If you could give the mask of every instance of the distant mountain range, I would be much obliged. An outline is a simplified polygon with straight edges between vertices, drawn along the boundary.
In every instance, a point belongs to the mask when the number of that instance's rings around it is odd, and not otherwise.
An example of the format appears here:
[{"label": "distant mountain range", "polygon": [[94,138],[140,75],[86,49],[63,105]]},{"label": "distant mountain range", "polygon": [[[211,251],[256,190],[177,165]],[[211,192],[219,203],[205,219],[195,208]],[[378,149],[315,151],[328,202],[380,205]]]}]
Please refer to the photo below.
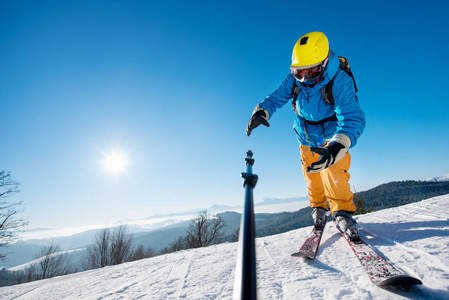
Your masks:
[{"label": "distant mountain range", "polygon": [[[147,224],[149,229],[157,229],[168,225],[177,220],[191,219],[193,217],[200,211],[208,211],[212,214],[216,214],[228,211],[241,212],[243,208],[243,205],[235,205],[233,206],[216,204],[209,207],[194,209],[184,212],[180,212],[165,214],[159,214],[141,219],[124,219],[115,223],[120,224],[140,224],[138,225]],[[308,197],[294,197],[290,198],[265,198],[259,202],[254,204],[255,208],[269,205],[292,204],[291,208],[287,207],[283,207],[280,211],[293,211],[299,209],[295,204],[302,204],[306,201],[308,201]],[[171,220],[171,222],[167,222],[166,220]]]},{"label": "distant mountain range", "polygon": [[281,204],[297,202],[308,201],[308,197],[296,197],[292,198],[265,198],[259,202],[255,204],[255,206],[270,205]]},{"label": "distant mountain range", "polygon": [[449,181],[449,174],[441,176],[437,177],[435,177],[425,180],[428,181],[438,182],[441,181]]}]

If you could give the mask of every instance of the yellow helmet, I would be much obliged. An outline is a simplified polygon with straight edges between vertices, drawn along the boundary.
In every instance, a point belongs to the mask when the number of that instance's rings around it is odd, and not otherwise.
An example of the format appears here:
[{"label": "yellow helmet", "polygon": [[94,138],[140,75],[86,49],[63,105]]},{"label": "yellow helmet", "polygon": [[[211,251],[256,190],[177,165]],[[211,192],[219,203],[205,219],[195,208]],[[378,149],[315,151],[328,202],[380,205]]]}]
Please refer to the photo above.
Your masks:
[{"label": "yellow helmet", "polygon": [[318,65],[324,61],[328,57],[330,48],[328,40],[325,34],[321,32],[311,32],[301,37],[297,42],[294,47],[292,55],[292,62],[291,67],[296,67],[305,68],[312,67]]}]

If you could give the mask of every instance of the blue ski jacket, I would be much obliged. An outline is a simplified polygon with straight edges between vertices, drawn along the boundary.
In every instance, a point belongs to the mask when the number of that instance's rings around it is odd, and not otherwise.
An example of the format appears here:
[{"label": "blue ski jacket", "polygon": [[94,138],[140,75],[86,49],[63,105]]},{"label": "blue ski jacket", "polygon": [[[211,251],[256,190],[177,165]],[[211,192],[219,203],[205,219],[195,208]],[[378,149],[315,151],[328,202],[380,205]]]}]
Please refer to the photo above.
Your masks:
[{"label": "blue ski jacket", "polygon": [[[297,85],[301,88],[300,92],[296,100],[296,112],[293,127],[296,133],[299,143],[311,147],[317,147],[321,146],[335,135],[339,133],[344,134],[350,138],[351,142],[351,147],[355,146],[365,127],[365,116],[359,105],[359,101],[356,95],[354,83],[353,79],[343,70],[339,68],[340,62],[338,56],[330,50],[329,61],[324,72],[322,80],[313,86],[308,83],[303,84],[297,81]],[[293,98],[292,90],[294,81],[297,80],[293,75],[289,74],[278,89],[266,98],[259,104],[259,108],[266,109],[269,114],[270,119],[275,111],[283,106]],[[326,104],[321,93],[321,88],[327,84],[335,77],[332,89],[332,94],[334,98],[334,105]],[[306,121],[318,122],[330,117],[335,114],[339,121],[330,121],[320,124],[312,124]]]}]

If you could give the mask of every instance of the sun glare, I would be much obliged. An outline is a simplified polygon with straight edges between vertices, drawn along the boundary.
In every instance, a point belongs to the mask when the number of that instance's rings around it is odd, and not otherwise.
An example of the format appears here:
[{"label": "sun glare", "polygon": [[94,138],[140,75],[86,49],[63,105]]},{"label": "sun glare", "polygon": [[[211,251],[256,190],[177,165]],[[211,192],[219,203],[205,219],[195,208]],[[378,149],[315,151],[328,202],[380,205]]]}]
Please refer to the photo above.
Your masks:
[{"label": "sun glare", "polygon": [[127,162],[126,158],[123,154],[117,153],[112,153],[105,155],[103,163],[106,170],[113,174],[117,174],[121,172],[125,172],[125,168],[127,164]]}]

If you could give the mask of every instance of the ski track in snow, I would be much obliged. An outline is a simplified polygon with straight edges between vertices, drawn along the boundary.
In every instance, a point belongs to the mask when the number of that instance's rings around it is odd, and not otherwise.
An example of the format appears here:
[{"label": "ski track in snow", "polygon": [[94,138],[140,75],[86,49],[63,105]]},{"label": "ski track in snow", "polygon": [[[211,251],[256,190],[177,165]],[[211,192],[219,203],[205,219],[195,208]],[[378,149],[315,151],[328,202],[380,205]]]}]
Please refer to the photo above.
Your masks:
[{"label": "ski track in snow", "polygon": [[[396,208],[380,211],[357,217],[362,237],[368,241],[375,251],[392,263],[398,269],[423,281],[423,286],[414,287],[407,291],[382,289],[373,285],[355,256],[333,223],[329,222],[323,234],[321,247],[315,260],[291,257],[291,253],[296,252],[310,231],[311,227],[304,228],[277,235],[256,239],[256,250],[257,286],[259,299],[437,299],[449,299],[449,225],[447,213],[449,209],[449,194]],[[187,250],[143,260],[65,276],[8,287],[0,288],[0,299],[105,299],[232,299],[238,243],[229,243],[198,249]]]}]

